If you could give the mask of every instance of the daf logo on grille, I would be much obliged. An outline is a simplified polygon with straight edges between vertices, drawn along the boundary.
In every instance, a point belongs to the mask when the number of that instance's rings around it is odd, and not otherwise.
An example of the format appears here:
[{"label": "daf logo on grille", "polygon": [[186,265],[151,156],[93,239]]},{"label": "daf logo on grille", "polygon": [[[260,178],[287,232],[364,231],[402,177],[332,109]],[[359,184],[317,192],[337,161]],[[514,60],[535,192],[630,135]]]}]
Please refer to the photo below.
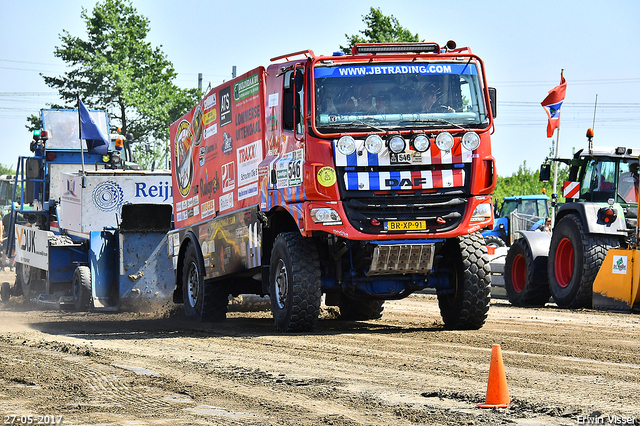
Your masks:
[{"label": "daf logo on grille", "polygon": [[410,187],[414,186],[416,187],[421,186],[426,183],[426,179],[421,177],[419,178],[414,178],[413,180],[409,179],[395,179],[393,178],[385,180],[385,185],[393,187],[398,186],[404,187],[402,186]]}]

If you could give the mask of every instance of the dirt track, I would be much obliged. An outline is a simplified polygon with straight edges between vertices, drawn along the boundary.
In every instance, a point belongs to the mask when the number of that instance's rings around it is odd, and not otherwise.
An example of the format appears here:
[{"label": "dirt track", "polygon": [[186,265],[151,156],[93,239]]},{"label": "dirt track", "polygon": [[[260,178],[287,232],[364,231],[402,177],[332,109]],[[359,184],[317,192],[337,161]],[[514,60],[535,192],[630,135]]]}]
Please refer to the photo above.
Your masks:
[{"label": "dirt track", "polygon": [[[21,296],[0,305],[0,412],[4,424],[15,416],[34,416],[35,424],[62,417],[63,424],[157,425],[161,424],[282,425],[355,425],[470,424],[573,425],[614,420],[640,422],[640,315],[560,310],[549,304],[544,309],[519,309],[502,300],[493,301],[487,324],[479,331],[443,331],[435,296],[414,295],[406,299],[386,303],[383,317],[380,321],[348,322],[336,320],[336,311],[325,307],[315,333],[282,335],[276,331],[269,312],[231,312],[224,324],[196,324],[186,321],[179,310],[160,313],[128,313],[110,314],[45,311],[23,306]],[[484,402],[493,343],[500,343],[512,402],[508,409],[479,409],[475,404]]]}]

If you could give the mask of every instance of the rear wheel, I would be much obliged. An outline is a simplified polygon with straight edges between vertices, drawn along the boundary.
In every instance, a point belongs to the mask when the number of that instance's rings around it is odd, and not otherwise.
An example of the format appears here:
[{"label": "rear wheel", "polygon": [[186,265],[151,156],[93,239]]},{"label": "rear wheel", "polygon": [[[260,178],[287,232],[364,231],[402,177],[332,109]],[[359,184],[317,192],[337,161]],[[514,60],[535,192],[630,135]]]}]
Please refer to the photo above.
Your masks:
[{"label": "rear wheel", "polygon": [[301,236],[299,232],[280,233],[275,240],[271,254],[270,271],[270,297],[273,316],[277,329],[284,332],[307,331],[312,330],[317,324],[319,315],[322,292],[321,287],[319,257],[315,246],[312,241]]},{"label": "rear wheel", "polygon": [[216,322],[223,321],[226,317],[228,301],[228,292],[224,283],[215,283],[205,282],[204,277],[205,272],[203,263],[197,251],[195,244],[189,243],[185,255],[182,272],[182,286],[185,315],[190,318],[205,322]]},{"label": "rear wheel", "polygon": [[85,266],[78,266],[75,270],[72,283],[75,300],[74,304],[76,311],[88,311],[92,306],[91,272],[89,267]]},{"label": "rear wheel", "polygon": [[342,294],[340,297],[338,305],[340,310],[340,318],[345,320],[360,321],[381,319],[384,308],[384,300],[370,299],[355,299]]},{"label": "rear wheel", "polygon": [[515,241],[510,248],[505,259],[505,268],[504,272],[505,288],[510,303],[516,306],[542,306],[548,301],[550,296],[549,287],[546,274],[546,259],[538,258],[534,260],[532,251],[528,241],[524,238],[520,238]]},{"label": "rear wheel", "polygon": [[551,293],[557,305],[564,308],[590,308],[592,303],[592,293],[593,283],[609,248],[620,246],[619,238],[603,235],[587,234],[582,220],[578,215],[570,214],[563,218],[555,225],[550,244],[548,276]]},{"label": "rear wheel", "polygon": [[450,291],[438,291],[437,295],[441,314],[446,328],[463,329],[478,329],[482,327],[487,317],[490,303],[491,277],[490,265],[486,257],[487,251],[484,239],[478,232],[470,235],[458,237],[448,241],[443,253],[443,257],[438,268],[448,272],[451,287]]}]

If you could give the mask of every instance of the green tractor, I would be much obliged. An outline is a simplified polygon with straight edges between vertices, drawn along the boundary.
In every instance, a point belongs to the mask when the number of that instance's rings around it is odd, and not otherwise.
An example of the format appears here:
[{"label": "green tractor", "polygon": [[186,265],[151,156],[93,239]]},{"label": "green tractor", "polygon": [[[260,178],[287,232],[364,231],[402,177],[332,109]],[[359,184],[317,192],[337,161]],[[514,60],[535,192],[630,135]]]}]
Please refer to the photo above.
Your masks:
[{"label": "green tractor", "polygon": [[[551,234],[543,232],[519,231],[519,236],[511,246],[505,260],[504,278],[506,292],[511,303],[518,306],[540,306],[548,302],[551,295],[558,306],[564,308],[590,308],[592,304],[593,283],[610,248],[627,248],[636,244],[635,230],[637,221],[638,161],[640,149],[622,147],[610,148],[593,148],[592,143],[593,132],[588,131],[589,149],[579,151],[570,159],[552,159],[570,165],[569,180],[563,183],[563,192],[566,202],[557,210]],[[550,163],[541,166],[540,179],[548,182],[550,175]]]}]

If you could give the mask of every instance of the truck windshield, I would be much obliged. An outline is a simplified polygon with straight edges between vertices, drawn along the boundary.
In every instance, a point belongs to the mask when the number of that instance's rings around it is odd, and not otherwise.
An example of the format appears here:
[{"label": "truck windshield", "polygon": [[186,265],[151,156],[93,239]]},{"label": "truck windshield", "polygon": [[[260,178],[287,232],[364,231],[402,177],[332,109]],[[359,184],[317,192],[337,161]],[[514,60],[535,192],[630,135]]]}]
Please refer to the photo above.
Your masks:
[{"label": "truck windshield", "polygon": [[316,127],[322,132],[369,130],[373,127],[380,129],[450,127],[484,127],[489,123],[477,66],[469,61],[463,63],[408,63],[316,66],[314,71],[315,89],[315,113]]},{"label": "truck windshield", "polygon": [[[78,111],[74,110],[41,110],[41,116],[44,129],[50,132],[50,137],[47,142],[47,149],[75,149],[80,150],[80,142],[78,129],[79,125]],[[104,135],[109,135],[106,111],[90,111],[91,116]]]}]

